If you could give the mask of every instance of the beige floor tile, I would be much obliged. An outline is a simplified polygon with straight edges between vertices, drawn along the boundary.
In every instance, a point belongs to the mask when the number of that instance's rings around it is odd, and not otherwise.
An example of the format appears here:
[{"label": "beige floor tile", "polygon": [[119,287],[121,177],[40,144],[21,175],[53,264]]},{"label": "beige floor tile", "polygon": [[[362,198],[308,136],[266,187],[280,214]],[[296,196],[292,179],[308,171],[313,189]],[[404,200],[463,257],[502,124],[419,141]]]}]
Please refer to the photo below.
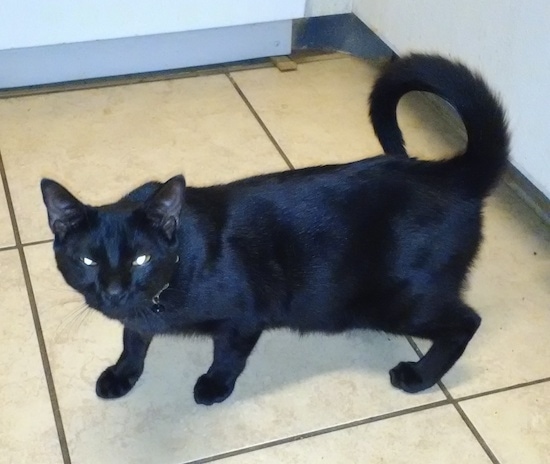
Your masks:
[{"label": "beige floor tile", "polygon": [[[212,407],[196,406],[191,396],[195,379],[207,369],[212,354],[209,340],[161,337],[152,344],[143,378],[125,399],[102,402],[94,394],[95,377],[119,355],[121,327],[84,308],[81,298],[69,289],[56,271],[50,244],[26,248],[72,459],[76,463],[179,463],[443,399],[437,388],[419,395],[407,395],[390,387],[387,371],[401,360],[415,359],[406,341],[366,332],[334,337],[308,336],[277,332],[263,336],[230,400]],[[38,185],[41,176],[57,178],[91,204],[110,201],[142,182],[184,172],[191,186],[222,182],[257,173],[285,169],[285,165],[224,75],[0,100],[0,145],[24,242],[50,238]],[[550,325],[550,234],[506,188],[500,188],[488,202],[486,214],[486,239],[472,273],[466,299],[483,316],[483,324],[465,354],[443,381],[456,397],[550,376],[548,337]],[[300,64],[297,72],[282,73],[272,68],[238,72],[232,75],[296,167],[354,160],[381,152],[368,119],[367,95],[379,68],[352,58]],[[441,407],[255,452],[226,460],[245,463],[252,462],[393,462],[490,462],[452,407]],[[0,378],[1,411],[0,420],[0,462],[62,462],[16,251],[1,251],[0,261],[7,312],[0,316],[3,343],[8,343],[0,354],[2,371],[14,374]],[[542,463],[548,454],[548,383],[463,402],[463,406],[503,464],[519,462]],[[414,94],[405,97],[398,114],[409,152],[421,158],[441,158],[463,146],[463,138],[449,130],[447,117]],[[0,248],[14,243],[4,198],[0,198]],[[26,362],[13,364],[15,356]],[[28,435],[35,437],[29,447]]]},{"label": "beige floor tile", "polygon": [[17,250],[0,251],[0,293],[2,297],[2,309],[0,313],[0,405],[0,463],[48,463],[57,464],[61,462],[61,454],[35,332]]},{"label": "beige floor tile", "polygon": [[358,463],[381,464],[385,463],[398,464],[420,463],[473,464],[487,464],[491,462],[452,406],[433,409],[322,435],[233,457],[219,462],[225,464],[265,464],[269,463],[294,464],[321,462],[336,464],[354,464]]},{"label": "beige floor tile", "polygon": [[302,337],[284,332],[271,333],[262,338],[231,398],[223,404],[209,407],[195,405],[192,398],[192,388],[197,377],[207,369],[211,358],[211,346],[208,340],[164,337],[154,341],[148,356],[145,373],[133,392],[121,400],[105,401],[95,398],[94,381],[101,371],[118,358],[121,342],[121,326],[90,311],[84,319],[79,312],[83,307],[80,297],[67,288],[54,268],[51,244],[26,247],[32,277],[73,462],[81,463],[169,463],[195,459],[350,421],[441,400],[444,396],[435,388],[420,395],[408,395],[391,387],[387,371],[399,361],[416,357],[405,341],[371,333],[329,337],[313,336]]},{"label": "beige floor tile", "polygon": [[[509,189],[503,186],[489,199],[485,215],[485,239],[478,259],[471,273],[466,299],[479,313],[483,319],[481,327],[461,359],[443,380],[454,396],[459,397],[529,381],[550,377],[550,366],[547,361],[550,357],[550,346],[547,341],[550,327],[550,232],[515,196]],[[430,344],[420,343],[424,350]]]},{"label": "beige floor tile", "polygon": [[269,68],[231,73],[233,77],[293,164],[297,167],[346,161],[363,158],[368,155],[380,153],[381,149],[373,133],[368,120],[367,99],[369,88],[376,74],[376,69],[359,60],[346,58],[342,59],[300,64],[297,71],[282,73],[274,68]]},{"label": "beige floor tile", "polygon": [[8,208],[2,183],[0,181],[0,248],[8,247],[15,245],[15,241]]},{"label": "beige floor tile", "polygon": [[461,405],[498,459],[501,464],[514,464],[518,463],[539,464],[548,464],[550,455],[550,382],[535,385],[475,399],[463,402]]},{"label": "beige floor tile", "polygon": [[[293,164],[298,167],[320,164],[346,162],[380,154],[381,148],[373,132],[368,115],[368,98],[370,90],[379,71],[379,66],[354,58],[346,58],[335,60],[300,64],[297,71],[284,73],[272,68],[244,71],[231,74]],[[412,94],[404,98],[398,109],[398,116],[410,154],[423,158],[440,158],[450,154],[463,145],[463,141],[457,136],[450,134],[449,138],[443,139],[440,134],[448,128],[440,113],[434,112],[428,104],[421,102],[417,95]]]},{"label": "beige floor tile", "polygon": [[40,178],[46,176],[62,181],[85,201],[91,203],[110,202],[146,180],[165,179],[174,174],[185,173],[189,186],[222,182],[257,173],[286,169],[286,165],[225,76],[218,75],[124,86],[0,100],[0,141],[17,217],[24,242],[50,238],[39,189]]}]

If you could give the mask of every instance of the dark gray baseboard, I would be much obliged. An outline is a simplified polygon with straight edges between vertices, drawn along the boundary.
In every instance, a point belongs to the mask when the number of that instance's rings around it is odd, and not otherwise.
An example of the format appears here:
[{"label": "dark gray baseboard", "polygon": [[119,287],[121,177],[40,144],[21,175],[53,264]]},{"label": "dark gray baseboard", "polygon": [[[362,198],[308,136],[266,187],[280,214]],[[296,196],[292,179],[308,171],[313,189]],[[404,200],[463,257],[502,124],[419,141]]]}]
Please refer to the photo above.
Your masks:
[{"label": "dark gray baseboard", "polygon": [[536,187],[516,168],[513,165],[509,164],[508,168],[504,175],[504,181],[515,193],[518,197],[536,213],[547,226],[550,226],[550,199],[547,197]]},{"label": "dark gray baseboard", "polygon": [[294,21],[293,27],[292,50],[313,50],[336,51],[350,54],[365,59],[379,59],[392,57],[394,53],[378,36],[353,14],[344,14],[307,18]]}]

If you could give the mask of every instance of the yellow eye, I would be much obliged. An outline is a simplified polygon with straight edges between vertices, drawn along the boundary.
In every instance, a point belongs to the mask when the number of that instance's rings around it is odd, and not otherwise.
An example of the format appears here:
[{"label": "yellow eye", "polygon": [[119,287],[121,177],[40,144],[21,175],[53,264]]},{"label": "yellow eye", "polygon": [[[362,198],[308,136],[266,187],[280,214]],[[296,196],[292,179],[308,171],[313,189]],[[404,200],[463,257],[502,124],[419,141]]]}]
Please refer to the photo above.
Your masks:
[{"label": "yellow eye", "polygon": [[81,257],[81,261],[87,266],[93,266],[97,265],[97,263],[91,259],[87,257]]},{"label": "yellow eye", "polygon": [[142,266],[146,264],[150,261],[151,257],[150,255],[140,255],[133,261],[132,265],[135,266]]}]

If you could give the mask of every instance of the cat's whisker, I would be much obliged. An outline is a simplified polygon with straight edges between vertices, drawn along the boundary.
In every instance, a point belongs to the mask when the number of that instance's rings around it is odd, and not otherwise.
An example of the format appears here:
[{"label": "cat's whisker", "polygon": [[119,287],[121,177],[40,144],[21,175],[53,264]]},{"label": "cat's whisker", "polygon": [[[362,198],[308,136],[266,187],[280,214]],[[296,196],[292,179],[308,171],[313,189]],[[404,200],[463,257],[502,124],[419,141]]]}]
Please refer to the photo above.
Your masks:
[{"label": "cat's whisker", "polygon": [[48,312],[52,311],[56,311],[60,312],[64,314],[71,314],[82,307],[82,306],[87,304],[81,298],[76,299],[56,301],[54,303],[47,306],[39,305],[40,310],[46,311]]},{"label": "cat's whisker", "polygon": [[91,309],[85,302],[78,307],[71,312],[70,312],[68,316],[63,319],[56,328],[54,338],[55,342],[60,342],[64,336],[70,333],[74,333],[78,331],[86,319]]},{"label": "cat's whisker", "polygon": [[89,306],[82,312],[83,316],[80,319],[75,331],[77,331],[85,322],[88,318],[90,314],[94,313],[93,312]]},{"label": "cat's whisker", "polygon": [[66,315],[61,322],[60,325],[66,325],[71,323],[77,318],[87,309],[87,304],[83,303],[79,305],[79,306],[75,308]]}]

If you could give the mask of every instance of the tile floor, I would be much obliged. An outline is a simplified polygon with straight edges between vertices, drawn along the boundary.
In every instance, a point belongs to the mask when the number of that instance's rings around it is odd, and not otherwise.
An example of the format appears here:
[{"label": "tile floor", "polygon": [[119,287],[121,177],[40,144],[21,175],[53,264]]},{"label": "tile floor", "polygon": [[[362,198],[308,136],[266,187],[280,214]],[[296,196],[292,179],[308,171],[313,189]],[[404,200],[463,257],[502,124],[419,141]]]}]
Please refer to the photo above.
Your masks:
[{"label": "tile floor", "polygon": [[[550,463],[550,231],[502,185],[487,203],[485,243],[472,274],[467,299],[485,319],[481,329],[460,361],[437,388],[411,396],[390,387],[387,371],[399,361],[418,356],[406,339],[364,332],[330,337],[271,333],[263,337],[229,400],[213,407],[195,406],[192,397],[193,381],[208,367],[212,349],[208,340],[161,338],[152,343],[144,375],[132,393],[118,401],[103,401],[94,396],[95,377],[118,357],[121,343],[121,327],[84,308],[81,298],[64,284],[55,268],[38,182],[42,176],[54,177],[89,203],[110,201],[149,178],[163,179],[183,171],[189,184],[202,185],[272,171],[317,164],[350,161],[381,152],[367,118],[367,95],[377,72],[377,65],[343,56],[301,63],[295,72],[282,73],[273,67],[105,88],[0,99],[0,166],[8,201],[0,188],[0,290],[4,300],[0,321],[0,404],[0,463],[167,464],[218,462],[235,463],[474,463]],[[400,105],[399,116],[411,152],[421,157],[445,156],[465,143],[433,106],[413,95]],[[428,345],[418,340],[419,350]]]}]

